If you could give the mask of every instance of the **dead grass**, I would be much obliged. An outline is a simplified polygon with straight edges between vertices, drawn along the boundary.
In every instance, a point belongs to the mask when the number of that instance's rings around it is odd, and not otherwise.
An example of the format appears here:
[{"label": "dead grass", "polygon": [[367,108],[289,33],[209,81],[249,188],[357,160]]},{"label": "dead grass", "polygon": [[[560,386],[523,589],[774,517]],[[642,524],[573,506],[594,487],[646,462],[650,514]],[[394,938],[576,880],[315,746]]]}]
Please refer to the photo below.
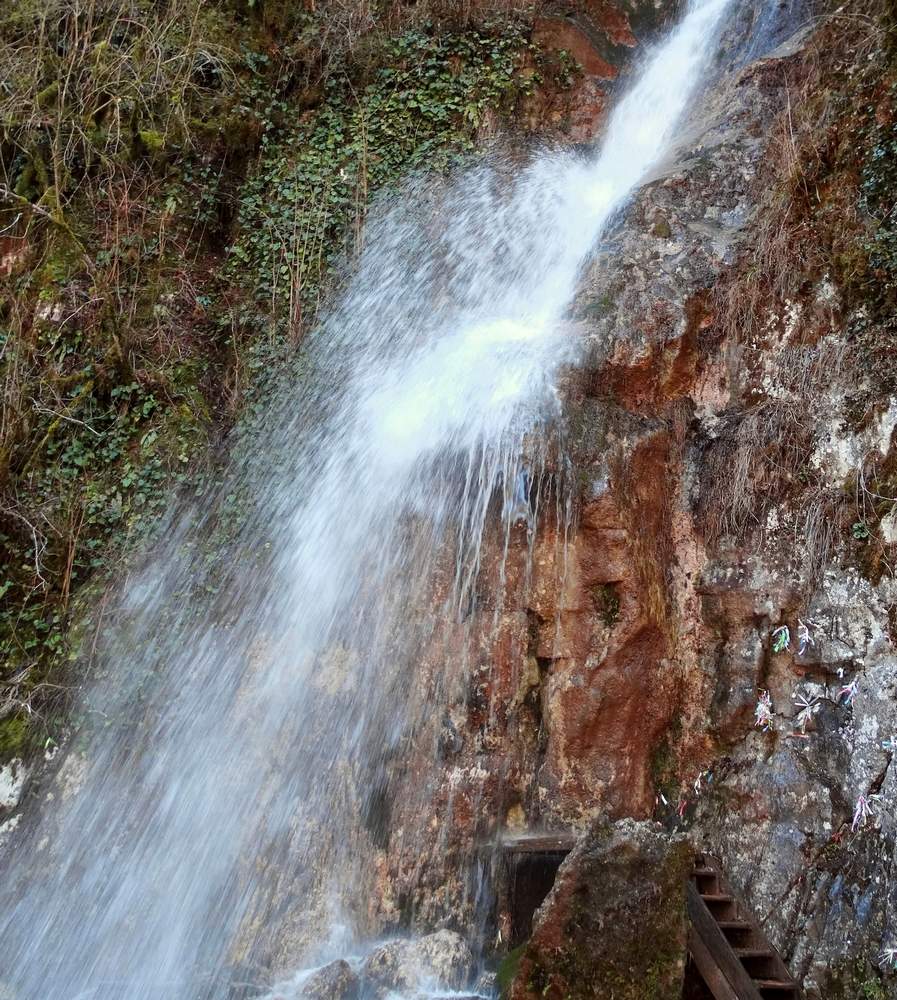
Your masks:
[{"label": "dead grass", "polygon": [[[0,63],[4,68],[4,85],[0,91],[0,117],[5,141],[0,146],[0,177],[9,188],[18,182],[17,194],[29,199],[33,191],[56,219],[63,219],[66,204],[77,195],[81,183],[98,169],[163,147],[174,139],[188,146],[194,131],[189,120],[196,101],[232,79],[235,54],[226,43],[226,23],[206,4],[150,4],[140,0],[51,0],[39,4],[25,0],[0,17]],[[30,162],[25,180],[18,171],[23,157]]]},{"label": "dead grass", "polygon": [[756,183],[758,214],[753,228],[750,253],[741,262],[737,278],[715,288],[715,310],[719,329],[731,343],[759,344],[764,338],[770,311],[780,310],[786,301],[798,299],[807,285],[828,273],[850,292],[866,278],[865,259],[857,250],[865,234],[857,190],[859,145],[857,124],[868,109],[858,106],[880,77],[884,53],[895,32],[888,26],[880,0],[853,0],[826,19],[799,58],[786,67],[787,106],[773,125],[765,159]]},{"label": "dead grass", "polygon": [[[775,125],[757,187],[759,209],[750,240],[751,247],[730,278],[713,290],[716,327],[731,351],[730,368],[735,389],[742,396],[705,452],[699,517],[711,546],[726,538],[737,543],[763,535],[769,511],[788,500],[793,514],[794,544],[803,551],[810,575],[817,578],[836,550],[850,503],[850,492],[825,486],[825,477],[810,463],[819,427],[832,420],[831,405],[838,392],[864,392],[863,360],[857,345],[830,337],[830,328],[843,329],[844,316],[869,294],[859,184],[863,125],[872,93],[880,83],[892,30],[877,0],[857,0],[841,6],[814,37],[806,51],[786,68],[788,103]],[[831,280],[841,298],[827,316],[814,299],[822,281]],[[804,315],[796,322],[787,321],[796,309]]]},{"label": "dead grass", "polygon": [[828,390],[835,375],[851,380],[854,361],[847,343],[829,340],[816,344],[799,344],[784,349],[777,357],[777,365],[764,382],[756,367],[752,374],[765,389],[758,388],[755,404],[730,412],[705,454],[698,514],[708,544],[717,546],[723,538],[742,543],[752,535],[764,536],[770,511],[789,498],[794,498],[794,545],[803,553],[809,573],[815,580],[833,555],[840,529],[839,512],[845,501],[845,493],[825,486],[823,473],[810,462],[816,443],[817,426],[831,417]]}]

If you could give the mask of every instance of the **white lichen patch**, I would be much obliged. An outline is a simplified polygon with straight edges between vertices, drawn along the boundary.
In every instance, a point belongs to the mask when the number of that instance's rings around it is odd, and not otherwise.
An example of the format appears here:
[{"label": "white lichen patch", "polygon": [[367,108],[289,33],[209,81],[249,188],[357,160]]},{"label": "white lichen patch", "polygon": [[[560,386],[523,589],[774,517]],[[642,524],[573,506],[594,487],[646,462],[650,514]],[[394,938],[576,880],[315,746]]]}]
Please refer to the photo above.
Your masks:
[{"label": "white lichen patch", "polygon": [[816,288],[816,301],[820,304],[834,309],[840,307],[840,296],[837,288],[831,279],[829,274],[826,273]]},{"label": "white lichen patch", "polygon": [[61,322],[64,316],[65,308],[63,302],[51,302],[47,301],[38,305],[35,311],[35,319],[40,322],[57,324]]},{"label": "white lichen patch", "polygon": [[[866,460],[874,456],[885,457],[889,449],[892,435],[897,424],[897,399],[891,397],[885,410],[879,413],[862,432],[855,434],[845,427],[840,417],[833,419],[810,458],[810,464],[824,474],[830,483],[838,484],[859,471]],[[835,407],[832,411],[837,413],[840,407]]]},{"label": "white lichen patch", "polygon": [[882,542],[887,545],[897,544],[897,505],[881,520],[879,527],[879,531]]},{"label": "white lichen patch", "polygon": [[13,810],[18,804],[28,773],[21,760],[14,759],[0,769],[0,809]]},{"label": "white lichen patch", "polygon": [[451,788],[458,788],[464,786],[469,787],[484,782],[489,776],[489,772],[477,764],[467,767],[457,767],[453,768],[449,775],[448,783]]},{"label": "white lichen patch", "polygon": [[784,324],[785,337],[790,340],[800,321],[803,311],[802,303],[786,300],[784,314],[783,318]]},{"label": "white lichen patch", "polygon": [[[4,849],[13,833],[17,828],[21,819],[21,814],[17,814],[5,822],[0,825],[0,850]],[[2,992],[0,992],[0,1000],[2,1000]]]}]

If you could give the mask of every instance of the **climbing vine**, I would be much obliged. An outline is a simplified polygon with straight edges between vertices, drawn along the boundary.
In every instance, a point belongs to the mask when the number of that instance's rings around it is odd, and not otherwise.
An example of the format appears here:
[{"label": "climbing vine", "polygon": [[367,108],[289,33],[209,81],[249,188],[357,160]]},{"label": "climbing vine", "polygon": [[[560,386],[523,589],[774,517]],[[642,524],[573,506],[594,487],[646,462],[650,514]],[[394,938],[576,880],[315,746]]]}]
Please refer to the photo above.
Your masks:
[{"label": "climbing vine", "polygon": [[520,74],[521,60],[528,47],[521,25],[496,30],[436,35],[427,30],[408,31],[386,45],[380,58],[382,65],[365,81],[341,73],[327,81],[320,108],[281,129],[273,119],[266,123],[260,167],[244,189],[239,200],[239,233],[231,249],[230,270],[274,316],[287,321],[294,335],[312,321],[340,261],[359,246],[369,198],[414,170],[446,171],[472,151],[476,134],[492,113],[507,111],[533,86],[533,77]]}]

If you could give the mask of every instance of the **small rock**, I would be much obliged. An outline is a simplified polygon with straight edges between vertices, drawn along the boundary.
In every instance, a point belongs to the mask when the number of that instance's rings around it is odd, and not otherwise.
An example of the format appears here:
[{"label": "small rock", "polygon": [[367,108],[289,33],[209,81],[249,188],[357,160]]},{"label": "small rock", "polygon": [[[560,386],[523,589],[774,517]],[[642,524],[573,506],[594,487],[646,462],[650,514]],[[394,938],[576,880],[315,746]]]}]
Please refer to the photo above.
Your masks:
[{"label": "small rock", "polygon": [[436,979],[440,985],[456,988],[463,986],[472,974],[474,961],[471,950],[465,940],[457,933],[447,930],[442,930],[421,939],[417,942],[417,950],[421,967],[426,970],[427,977]]},{"label": "small rock", "polygon": [[337,960],[314,972],[305,982],[299,991],[298,996],[310,1000],[358,1000],[360,980],[346,960]]},{"label": "small rock", "polygon": [[12,810],[18,805],[28,773],[21,760],[14,759],[0,769],[0,810]]},{"label": "small rock", "polygon": [[468,980],[473,970],[473,956],[469,947],[461,936],[449,930],[443,930],[416,940],[394,940],[378,947],[366,958],[362,972],[365,987],[370,988],[373,996],[379,998],[394,990],[402,992],[413,992],[425,986],[457,990]]},{"label": "small rock", "polygon": [[475,993],[481,997],[493,997],[498,995],[498,978],[496,972],[483,972],[477,980],[474,989]]},{"label": "small rock", "polygon": [[448,992],[442,996],[438,993],[428,992],[413,995],[409,1000],[484,1000],[479,994],[475,993],[467,994],[455,992]]}]

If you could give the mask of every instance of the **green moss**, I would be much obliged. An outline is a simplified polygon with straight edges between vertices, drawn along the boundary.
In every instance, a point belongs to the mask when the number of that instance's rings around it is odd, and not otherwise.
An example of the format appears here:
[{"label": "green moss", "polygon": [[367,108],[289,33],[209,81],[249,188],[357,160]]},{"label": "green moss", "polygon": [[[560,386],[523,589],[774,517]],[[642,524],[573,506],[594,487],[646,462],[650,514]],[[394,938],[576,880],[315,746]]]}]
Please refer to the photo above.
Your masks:
[{"label": "green moss", "polygon": [[670,792],[668,797],[673,798],[677,781],[676,773],[677,763],[672,747],[677,737],[676,729],[681,729],[681,724],[677,719],[675,723],[666,734],[663,740],[653,749],[650,759],[650,769],[652,784],[655,790]]},{"label": "green moss", "polygon": [[39,193],[36,186],[36,170],[33,160],[29,159],[22,168],[16,180],[14,188],[14,193],[31,201]]},{"label": "green moss", "polygon": [[598,297],[584,305],[579,313],[582,318],[603,318],[609,315],[613,312],[616,302],[616,295],[612,290],[608,289],[601,293]]},{"label": "green moss", "polygon": [[526,944],[524,943],[511,951],[503,957],[496,971],[496,982],[500,997],[505,1000],[509,994],[511,986],[517,974],[521,959],[526,948]]},{"label": "green moss", "polygon": [[35,102],[39,108],[47,109],[56,104],[59,94],[59,84],[55,81],[39,92],[38,92],[35,98]]},{"label": "green moss", "polygon": [[145,151],[149,154],[153,154],[161,152],[165,146],[165,140],[162,134],[153,130],[139,130],[138,135],[139,139]]},{"label": "green moss", "polygon": [[880,974],[873,964],[858,959],[837,965],[831,969],[826,994],[827,1000],[885,1000],[890,995]]},{"label": "green moss", "polygon": [[[574,865],[576,884],[565,884],[566,892],[556,912],[546,914],[545,920],[559,919],[564,922],[553,931],[550,945],[541,945],[538,932],[524,951],[517,981],[523,976],[529,997],[580,998],[611,995],[616,1000],[668,1000],[681,991],[685,954],[685,881],[693,859],[690,846],[684,842],[670,845],[665,857],[655,852],[646,854],[624,840],[617,841],[612,826],[592,828],[597,850],[582,855]],[[558,948],[553,941],[563,941]]]},{"label": "green moss", "polygon": [[25,718],[18,716],[13,716],[0,721],[0,761],[23,755],[29,746],[29,727]]}]

